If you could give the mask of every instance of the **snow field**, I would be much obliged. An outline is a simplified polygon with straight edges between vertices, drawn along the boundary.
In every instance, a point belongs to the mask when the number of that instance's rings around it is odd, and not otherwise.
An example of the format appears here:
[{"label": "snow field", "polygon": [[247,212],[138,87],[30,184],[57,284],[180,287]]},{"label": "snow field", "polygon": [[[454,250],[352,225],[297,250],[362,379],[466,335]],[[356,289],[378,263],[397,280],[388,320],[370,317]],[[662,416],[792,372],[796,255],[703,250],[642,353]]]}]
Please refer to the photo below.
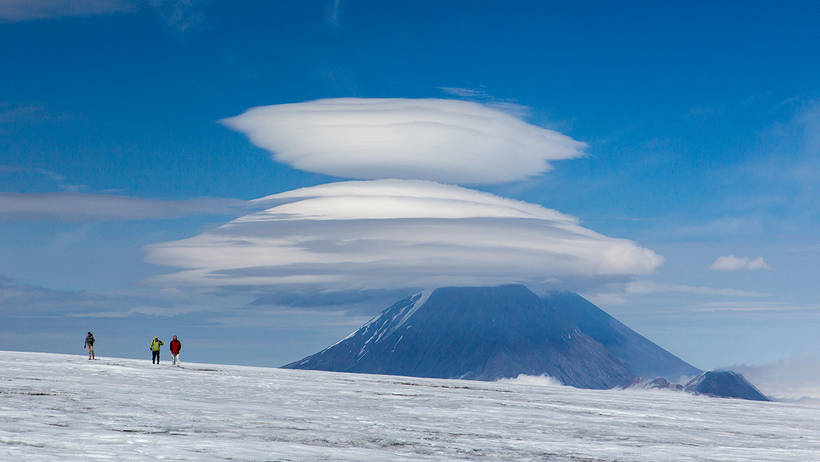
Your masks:
[{"label": "snow field", "polygon": [[182,368],[172,367],[168,361],[156,366],[147,360],[104,358],[92,362],[81,356],[0,351],[0,461],[129,460],[341,460],[345,461],[402,460],[708,461],[820,461],[820,407],[802,404],[719,399],[658,390],[581,390],[531,379],[489,382],[431,379],[185,363]]}]

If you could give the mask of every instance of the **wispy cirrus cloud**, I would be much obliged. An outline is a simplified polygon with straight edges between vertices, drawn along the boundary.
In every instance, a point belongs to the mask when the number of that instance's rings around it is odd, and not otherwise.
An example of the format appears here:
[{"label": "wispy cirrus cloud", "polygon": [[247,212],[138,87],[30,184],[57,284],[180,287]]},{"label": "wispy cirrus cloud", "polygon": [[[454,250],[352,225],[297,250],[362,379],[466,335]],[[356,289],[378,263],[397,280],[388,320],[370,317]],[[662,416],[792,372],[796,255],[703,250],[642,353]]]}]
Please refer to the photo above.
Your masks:
[{"label": "wispy cirrus cloud", "polygon": [[170,27],[179,31],[183,32],[205,20],[205,14],[200,6],[208,1],[201,0],[149,0],[148,2],[160,19]]},{"label": "wispy cirrus cloud", "polygon": [[[18,315],[22,316],[36,314],[63,314],[78,310],[85,311],[93,311],[110,308],[115,297],[81,291],[60,290],[19,282],[7,277],[0,276],[0,315]],[[119,303],[125,301],[121,299]]]},{"label": "wispy cirrus cloud", "polygon": [[555,131],[531,125],[503,111],[473,102],[436,99],[378,99],[342,98],[252,108],[240,115],[222,120],[225,125],[247,135],[253,144],[272,152],[275,160],[299,169],[344,178],[369,179],[391,178],[408,179],[421,179],[461,184],[500,183],[523,179],[550,171],[552,161],[582,156],[585,144]]},{"label": "wispy cirrus cloud", "polygon": [[721,271],[756,270],[768,270],[772,269],[763,257],[752,258],[748,257],[738,257],[733,255],[732,255],[718,257],[710,266],[710,270]]},{"label": "wispy cirrus cloud", "polygon": [[628,240],[611,238],[582,227],[575,218],[540,206],[459,187],[424,181],[398,180],[340,182],[286,192],[254,201],[254,205],[274,205],[264,211],[241,217],[215,230],[187,239],[147,247],[147,261],[184,269],[157,279],[165,283],[210,286],[316,287],[325,290],[366,289],[388,289],[450,285],[479,285],[519,282],[540,285],[559,278],[596,278],[649,273],[662,263],[663,257]]},{"label": "wispy cirrus cloud", "polygon": [[329,0],[328,12],[326,17],[326,21],[328,25],[335,27],[339,27],[341,24],[341,0]]},{"label": "wispy cirrus cloud", "polygon": [[32,175],[46,180],[59,189],[63,191],[74,192],[78,192],[85,189],[85,185],[70,183],[65,175],[47,169],[39,168],[32,168],[13,165],[4,165],[0,164],[0,175]]},{"label": "wispy cirrus cloud", "polygon": [[631,281],[612,283],[584,294],[592,301],[604,305],[620,305],[635,297],[659,294],[680,294],[694,296],[738,297],[743,298],[762,297],[770,295],[762,292],[743,290],[731,288],[694,285],[653,281],[645,279],[636,279]]},{"label": "wispy cirrus cloud", "polygon": [[69,16],[77,16],[100,15],[131,11],[135,8],[137,2],[130,0],[1,0],[0,5],[0,21],[13,22]]},{"label": "wispy cirrus cloud", "polygon": [[132,13],[144,8],[150,8],[167,26],[180,31],[184,31],[196,24],[203,21],[205,16],[200,6],[209,0],[196,0],[0,0],[0,22],[18,22],[66,17],[99,16],[121,13]]},{"label": "wispy cirrus cloud", "polygon": [[456,96],[462,98],[485,98],[489,96],[486,89],[480,87],[478,88],[466,88],[456,87],[440,86],[436,88],[444,93],[452,96]]},{"label": "wispy cirrus cloud", "polygon": [[74,318],[123,318],[139,315],[161,317],[169,317],[201,312],[225,311],[224,301],[192,292],[181,293],[177,292],[169,294],[163,291],[152,291],[148,293],[142,291],[113,293],[78,290],[62,290],[19,281],[0,275],[0,317],[47,317],[54,316]]},{"label": "wispy cirrus cloud", "polygon": [[773,313],[796,312],[820,312],[820,306],[790,304],[777,301],[722,301],[703,303],[694,309],[695,312],[714,313]]},{"label": "wispy cirrus cloud", "polygon": [[173,218],[185,216],[206,214],[225,215],[242,213],[247,208],[247,202],[235,199],[211,198],[200,198],[181,200],[148,199],[124,196],[99,194],[86,194],[70,192],[53,192],[51,193],[0,193],[0,220],[52,220],[76,222],[81,221],[111,221]]},{"label": "wispy cirrus cloud", "polygon": [[12,104],[8,102],[0,102],[0,125],[19,123],[33,124],[42,122],[64,120],[72,116],[69,114],[55,111],[48,108],[43,103],[34,103]]},{"label": "wispy cirrus cloud", "polygon": [[775,231],[783,233],[803,233],[807,226],[814,226],[820,218],[816,204],[820,182],[820,100],[797,98],[788,105],[790,114],[787,120],[774,123],[758,135],[757,146],[745,160],[715,173],[715,180],[723,183],[720,188],[730,192],[719,212],[720,216],[735,217],[717,219],[711,225],[711,234],[718,236],[758,236]]},{"label": "wispy cirrus cloud", "polygon": [[483,104],[491,108],[499,110],[518,118],[525,118],[531,114],[531,108],[525,105],[521,104],[515,99],[503,98],[497,98],[490,94],[486,87],[482,86],[469,88],[442,86],[438,86],[437,89],[446,94],[451,96],[476,102]]},{"label": "wispy cirrus cloud", "polygon": [[820,404],[820,357],[802,356],[804,357],[793,357],[762,365],[735,365],[728,368],[740,372],[762,390],[768,396],[772,396],[779,400],[796,401],[807,403]]},{"label": "wispy cirrus cloud", "polygon": [[765,293],[728,288],[724,288],[704,286],[697,286],[682,284],[663,283],[646,280],[638,280],[627,283],[625,289],[625,293],[639,295],[659,293],[681,293],[701,295],[717,295],[735,297],[750,297],[765,296]]}]

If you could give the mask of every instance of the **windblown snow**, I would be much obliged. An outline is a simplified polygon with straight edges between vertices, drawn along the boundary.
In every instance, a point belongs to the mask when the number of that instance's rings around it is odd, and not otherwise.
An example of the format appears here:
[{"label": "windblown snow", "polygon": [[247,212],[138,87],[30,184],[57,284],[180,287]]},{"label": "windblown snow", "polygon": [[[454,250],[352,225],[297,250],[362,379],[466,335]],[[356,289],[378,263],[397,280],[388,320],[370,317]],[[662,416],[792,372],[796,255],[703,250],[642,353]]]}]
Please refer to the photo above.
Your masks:
[{"label": "windblown snow", "polygon": [[185,363],[183,369],[144,360],[105,358],[92,362],[80,356],[0,351],[0,461],[131,460],[415,460],[696,461],[817,461],[820,447],[820,408],[803,404],[720,399],[666,391],[574,389],[535,378],[489,382],[434,379]]}]

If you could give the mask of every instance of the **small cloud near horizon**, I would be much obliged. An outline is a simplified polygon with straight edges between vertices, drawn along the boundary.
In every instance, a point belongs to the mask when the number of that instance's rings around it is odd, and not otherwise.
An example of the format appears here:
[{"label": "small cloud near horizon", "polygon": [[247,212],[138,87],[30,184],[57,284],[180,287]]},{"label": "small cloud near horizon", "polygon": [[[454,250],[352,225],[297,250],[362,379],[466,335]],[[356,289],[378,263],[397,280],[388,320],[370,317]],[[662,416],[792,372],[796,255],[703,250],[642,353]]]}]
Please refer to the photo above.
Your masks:
[{"label": "small cloud near horizon", "polygon": [[764,393],[778,400],[802,402],[820,404],[820,356],[805,356],[803,357],[792,357],[771,363],[759,365],[736,365],[725,368],[741,373]]},{"label": "small cloud near horizon", "polygon": [[584,296],[595,303],[603,306],[625,304],[632,296],[641,296],[674,293],[701,296],[737,297],[741,298],[760,297],[769,296],[766,293],[729,288],[713,287],[661,282],[637,279],[631,281],[608,284],[600,290],[590,291],[582,290]]},{"label": "small cloud near horizon", "polygon": [[772,268],[764,259],[763,257],[752,258],[748,257],[738,257],[734,255],[720,256],[711,264],[710,269],[717,271],[728,271],[751,270],[771,270]]}]

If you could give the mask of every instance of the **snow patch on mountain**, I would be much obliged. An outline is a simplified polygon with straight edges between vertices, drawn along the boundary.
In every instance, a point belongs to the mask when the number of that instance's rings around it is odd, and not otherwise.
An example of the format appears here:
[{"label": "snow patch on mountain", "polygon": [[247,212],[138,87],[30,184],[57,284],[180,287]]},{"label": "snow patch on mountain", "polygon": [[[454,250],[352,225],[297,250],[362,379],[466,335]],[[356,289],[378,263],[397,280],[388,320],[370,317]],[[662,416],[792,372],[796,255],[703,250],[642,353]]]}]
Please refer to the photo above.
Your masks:
[{"label": "snow patch on mountain", "polygon": [[408,321],[418,309],[424,305],[433,291],[428,289],[418,293],[411,297],[412,305],[402,309],[394,315],[391,321],[395,321],[396,317],[401,317],[397,323],[391,322],[392,326],[387,334],[388,336],[394,332]]}]

